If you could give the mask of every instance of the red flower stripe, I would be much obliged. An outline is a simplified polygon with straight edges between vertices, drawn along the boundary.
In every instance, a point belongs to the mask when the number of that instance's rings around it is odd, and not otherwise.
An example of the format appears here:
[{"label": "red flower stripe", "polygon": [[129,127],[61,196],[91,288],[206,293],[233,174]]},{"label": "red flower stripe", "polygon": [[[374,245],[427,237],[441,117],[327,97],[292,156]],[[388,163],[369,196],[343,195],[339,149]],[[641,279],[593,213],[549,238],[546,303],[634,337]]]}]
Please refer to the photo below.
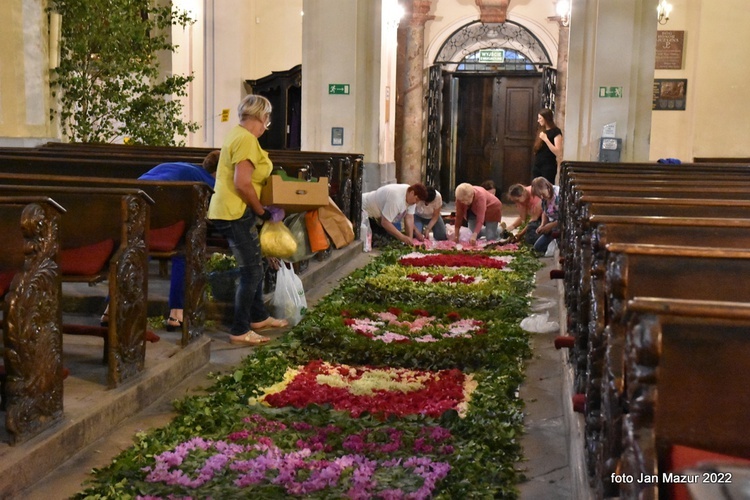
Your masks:
[{"label": "red flower stripe", "polygon": [[451,267],[471,267],[478,268],[482,267],[500,269],[506,267],[506,262],[483,255],[468,255],[446,254],[428,254],[422,257],[403,257],[399,259],[399,263],[405,266],[424,267],[438,266]]}]

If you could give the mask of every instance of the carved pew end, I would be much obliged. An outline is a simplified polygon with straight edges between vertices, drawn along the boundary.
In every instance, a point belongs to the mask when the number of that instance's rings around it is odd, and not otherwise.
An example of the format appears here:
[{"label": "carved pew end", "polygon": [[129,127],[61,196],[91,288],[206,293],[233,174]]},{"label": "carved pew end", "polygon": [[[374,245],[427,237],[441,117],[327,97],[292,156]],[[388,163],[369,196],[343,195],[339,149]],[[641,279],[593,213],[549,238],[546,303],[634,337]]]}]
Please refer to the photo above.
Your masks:
[{"label": "carved pew end", "polygon": [[577,413],[585,413],[586,401],[586,397],[584,393],[580,393],[572,396],[572,401],[573,411]]},{"label": "carved pew end", "polygon": [[575,337],[566,335],[564,336],[557,336],[554,340],[554,345],[557,350],[564,348],[573,348],[575,344]]},{"label": "carved pew end", "polygon": [[564,277],[564,270],[560,269],[554,269],[550,271],[550,278],[551,280],[558,279],[563,279]]},{"label": "carved pew end", "polygon": [[[6,389],[7,373],[4,365],[0,365],[0,410],[5,411],[7,410],[6,406],[5,389]],[[67,379],[70,374],[70,370],[64,366],[62,369],[62,378],[63,380]]]}]

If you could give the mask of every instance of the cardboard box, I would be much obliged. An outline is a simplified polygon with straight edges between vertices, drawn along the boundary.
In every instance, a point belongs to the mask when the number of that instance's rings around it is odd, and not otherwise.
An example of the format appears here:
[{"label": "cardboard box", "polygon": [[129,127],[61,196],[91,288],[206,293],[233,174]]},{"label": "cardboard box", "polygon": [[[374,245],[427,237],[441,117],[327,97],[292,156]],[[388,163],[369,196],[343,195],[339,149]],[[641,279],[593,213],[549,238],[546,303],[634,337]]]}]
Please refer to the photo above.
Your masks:
[{"label": "cardboard box", "polygon": [[286,181],[278,175],[270,175],[261,191],[261,203],[266,206],[271,205],[280,207],[289,213],[301,212],[314,209],[328,205],[329,194],[327,177],[320,177],[317,182]]}]

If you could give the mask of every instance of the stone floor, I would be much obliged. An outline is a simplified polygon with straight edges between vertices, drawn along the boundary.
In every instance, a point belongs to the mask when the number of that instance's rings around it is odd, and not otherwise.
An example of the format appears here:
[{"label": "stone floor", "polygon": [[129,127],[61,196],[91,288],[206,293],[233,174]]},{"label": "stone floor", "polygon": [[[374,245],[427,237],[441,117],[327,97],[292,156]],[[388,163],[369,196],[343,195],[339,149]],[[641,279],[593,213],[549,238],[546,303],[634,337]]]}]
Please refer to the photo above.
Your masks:
[{"label": "stone floor", "polygon": [[[526,408],[526,432],[522,439],[526,460],[519,465],[527,479],[519,487],[523,499],[588,499],[589,495],[583,471],[579,416],[573,415],[570,403],[570,375],[565,352],[554,350],[553,340],[559,331],[533,334],[533,356],[528,363],[526,381],[519,391]],[[53,500],[67,498],[82,490],[91,468],[106,466],[116,454],[130,445],[135,433],[165,425],[174,417],[171,401],[185,396],[198,393],[209,385],[208,372],[229,372],[251,349],[229,345],[227,334],[219,328],[211,328],[205,336],[205,345],[196,346],[193,362],[199,366],[171,389],[162,391],[152,388],[158,397],[134,415],[120,422],[105,434],[62,462],[36,472],[27,481],[37,480],[35,484],[22,490],[10,489],[0,494],[0,498]],[[76,381],[73,375],[66,383],[66,418],[75,420],[78,411],[105,402],[96,400],[106,397],[100,387],[103,368],[92,356],[92,346],[82,345],[80,357],[90,368],[88,376]],[[549,280],[549,271],[556,267],[557,258],[542,258],[544,268],[538,272],[533,305],[536,312],[549,312],[549,320],[564,325],[560,282]],[[319,266],[316,286],[306,287],[308,304],[313,304],[353,270],[366,264],[373,255],[355,251],[343,257],[332,267]],[[148,346],[149,352],[161,352],[149,368],[156,370],[170,363],[172,358],[184,354],[177,344],[178,335],[157,331],[163,341]],[[39,453],[39,447],[30,446],[20,450],[0,444],[0,473],[23,474],[17,470],[3,471],[3,465],[33,451]],[[154,278],[149,293],[166,294],[167,282],[157,285]],[[77,399],[80,408],[73,413],[69,406],[69,398]],[[98,306],[99,294],[89,290],[83,290]],[[505,222],[513,221],[514,212],[506,209]],[[97,342],[90,338],[76,342]],[[74,341],[66,339],[66,346]]]}]

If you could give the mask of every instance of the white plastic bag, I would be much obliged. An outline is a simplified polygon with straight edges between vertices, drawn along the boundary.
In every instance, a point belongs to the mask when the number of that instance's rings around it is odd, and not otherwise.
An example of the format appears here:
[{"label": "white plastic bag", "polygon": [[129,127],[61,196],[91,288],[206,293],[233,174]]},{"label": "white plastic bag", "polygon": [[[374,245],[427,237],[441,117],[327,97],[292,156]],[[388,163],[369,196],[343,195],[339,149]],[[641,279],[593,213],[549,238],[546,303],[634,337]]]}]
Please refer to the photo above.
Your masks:
[{"label": "white plastic bag", "polygon": [[548,246],[546,251],[545,253],[545,257],[553,257],[558,247],[556,239],[553,239]]},{"label": "white plastic bag", "polygon": [[275,317],[286,319],[292,327],[297,325],[306,311],[307,305],[303,285],[300,279],[295,273],[291,264],[281,261],[277,276],[277,281],[272,302]]},{"label": "white plastic bag", "polygon": [[548,311],[540,314],[534,314],[522,320],[520,324],[521,328],[528,332],[537,333],[550,333],[558,331],[560,328],[558,323],[553,321],[549,321],[549,316]]},{"label": "white plastic bag", "polygon": [[370,252],[372,248],[372,233],[367,212],[362,211],[361,223],[360,228],[360,238],[363,242],[363,252]]}]

